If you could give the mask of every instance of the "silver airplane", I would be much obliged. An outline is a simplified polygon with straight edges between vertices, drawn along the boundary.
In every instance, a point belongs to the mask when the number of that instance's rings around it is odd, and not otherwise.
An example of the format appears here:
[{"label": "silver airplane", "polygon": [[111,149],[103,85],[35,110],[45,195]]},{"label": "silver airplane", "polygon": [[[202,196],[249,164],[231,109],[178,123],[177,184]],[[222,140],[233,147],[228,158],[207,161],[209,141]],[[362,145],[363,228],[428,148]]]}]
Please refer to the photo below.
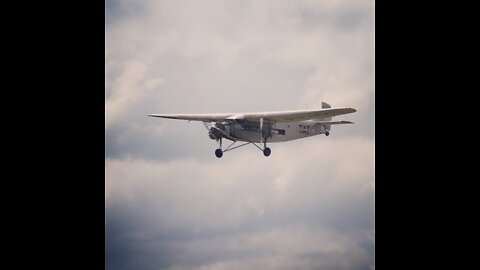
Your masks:
[{"label": "silver airplane", "polygon": [[[219,143],[219,148],[215,150],[216,157],[221,158],[224,152],[230,151],[245,145],[252,144],[262,151],[265,156],[271,155],[271,149],[267,147],[267,143],[282,142],[309,137],[321,134],[329,136],[332,125],[345,124],[353,124],[353,122],[347,121],[331,121],[334,116],[357,112],[352,108],[333,108],[328,104],[322,101],[322,109],[316,110],[279,111],[275,112],[203,114],[149,114],[148,116],[155,117],[193,121],[202,121],[208,132],[210,139],[215,140]],[[222,150],[222,139],[224,138],[233,142],[226,148]],[[246,143],[233,147],[234,143],[241,141]],[[262,148],[255,143],[264,144]]]}]

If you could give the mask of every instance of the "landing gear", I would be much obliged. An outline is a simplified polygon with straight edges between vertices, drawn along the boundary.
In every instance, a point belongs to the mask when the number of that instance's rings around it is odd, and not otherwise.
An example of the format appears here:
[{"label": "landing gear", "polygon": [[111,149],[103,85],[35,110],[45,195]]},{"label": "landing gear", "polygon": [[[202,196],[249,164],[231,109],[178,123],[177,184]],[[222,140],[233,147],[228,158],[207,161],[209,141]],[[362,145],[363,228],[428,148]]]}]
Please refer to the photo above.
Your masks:
[{"label": "landing gear", "polygon": [[223,155],[223,151],[220,149],[216,149],[215,152],[215,154],[217,158],[221,158]]},{"label": "landing gear", "polygon": [[271,149],[266,146],[267,140],[267,138],[264,138],[264,148],[263,150],[264,156],[268,157],[271,153]]},{"label": "landing gear", "polygon": [[330,134],[328,130],[326,130],[325,133],[326,136],[330,136],[328,135]]},{"label": "landing gear", "polygon": [[215,154],[217,158],[221,158],[223,156],[222,145],[222,138],[220,138],[219,141],[219,148],[215,150]]},{"label": "landing gear", "polygon": [[236,138],[223,137],[229,140],[233,141],[229,146],[224,149],[223,150],[222,143],[222,137],[220,137],[224,135],[218,135],[218,136],[212,133],[210,138],[216,139],[219,144],[219,148],[215,150],[215,155],[217,158],[221,158],[223,156],[224,152],[230,151],[235,149],[249,144],[253,144],[256,147],[261,151],[263,152],[264,156],[268,157],[271,153],[271,149],[267,147],[267,138],[272,138],[271,134],[266,136],[267,137],[263,137],[263,122],[261,118],[261,122],[260,124],[261,128],[260,129],[262,133],[261,134],[260,143],[263,143],[263,148],[255,143],[251,141],[247,141],[244,143],[240,145],[238,145],[234,147],[232,146],[238,141],[234,139]]},{"label": "landing gear", "polygon": [[232,146],[238,141],[233,141],[233,143],[223,150],[222,151],[222,147],[221,138],[219,141],[220,145],[219,148],[215,150],[215,155],[217,158],[221,158],[222,157],[224,152],[230,151],[243,146],[250,144],[252,144],[260,150],[262,151],[265,156],[269,156],[271,153],[271,149],[267,147],[266,146],[266,140],[264,141],[264,145],[263,149],[259,146],[256,144],[252,142],[246,142],[243,144],[233,147]]}]

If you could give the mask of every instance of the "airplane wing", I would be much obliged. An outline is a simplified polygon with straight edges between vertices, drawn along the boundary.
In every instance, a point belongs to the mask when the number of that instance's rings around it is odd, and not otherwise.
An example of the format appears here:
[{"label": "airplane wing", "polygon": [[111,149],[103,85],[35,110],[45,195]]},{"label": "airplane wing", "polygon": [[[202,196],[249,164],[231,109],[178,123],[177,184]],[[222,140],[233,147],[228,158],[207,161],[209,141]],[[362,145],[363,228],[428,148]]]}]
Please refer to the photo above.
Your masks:
[{"label": "airplane wing", "polygon": [[149,116],[154,117],[185,120],[209,122],[219,122],[229,120],[246,120],[255,122],[259,122],[262,117],[266,121],[284,122],[301,121],[326,117],[330,117],[340,115],[356,112],[356,110],[352,108],[326,108],[328,109],[311,110],[285,111],[256,113],[237,113],[215,114],[149,114]]},{"label": "airplane wing", "polygon": [[259,121],[260,118],[263,118],[268,121],[284,122],[301,121],[321,118],[326,117],[330,117],[356,112],[356,110],[352,108],[329,108],[327,109],[311,110],[289,111],[272,112],[262,113],[251,113],[243,115],[243,119],[253,121]]},{"label": "airplane wing", "polygon": [[193,121],[214,122],[221,122],[228,118],[232,114],[150,114],[147,116],[173,119],[186,120]]},{"label": "airplane wing", "polygon": [[315,124],[328,124],[332,125],[341,124],[353,124],[353,122],[349,121],[315,121]]}]

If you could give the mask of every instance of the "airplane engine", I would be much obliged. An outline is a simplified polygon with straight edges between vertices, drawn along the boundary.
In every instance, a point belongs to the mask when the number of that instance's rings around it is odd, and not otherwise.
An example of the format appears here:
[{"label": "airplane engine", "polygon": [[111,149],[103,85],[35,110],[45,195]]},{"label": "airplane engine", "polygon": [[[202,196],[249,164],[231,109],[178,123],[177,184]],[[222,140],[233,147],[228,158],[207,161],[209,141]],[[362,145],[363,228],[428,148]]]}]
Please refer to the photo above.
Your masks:
[{"label": "airplane engine", "polygon": [[209,138],[213,140],[220,140],[218,139],[222,138],[222,132],[216,127],[211,127],[209,130]]},{"label": "airplane engine", "polygon": [[228,123],[215,123],[209,130],[209,135],[210,139],[214,140],[218,140],[226,135],[229,136],[230,136],[230,124]]},{"label": "airplane engine", "polygon": [[210,128],[209,132],[208,133],[210,139],[214,140],[218,140],[220,137],[218,133],[217,133],[218,131],[213,128]]}]

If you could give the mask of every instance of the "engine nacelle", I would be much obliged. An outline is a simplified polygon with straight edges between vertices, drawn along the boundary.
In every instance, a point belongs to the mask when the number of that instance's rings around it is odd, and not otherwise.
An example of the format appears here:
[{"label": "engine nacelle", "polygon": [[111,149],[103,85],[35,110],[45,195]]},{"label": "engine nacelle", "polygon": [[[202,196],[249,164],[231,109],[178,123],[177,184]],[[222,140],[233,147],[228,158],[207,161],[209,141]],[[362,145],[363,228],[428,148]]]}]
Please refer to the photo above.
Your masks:
[{"label": "engine nacelle", "polygon": [[217,138],[215,134],[212,130],[214,128],[212,128],[210,129],[208,134],[210,139],[214,140],[218,140],[219,138],[219,137]]},{"label": "engine nacelle", "polygon": [[218,139],[222,138],[222,133],[218,130],[219,129],[215,127],[211,127],[208,134],[210,139],[215,140],[220,140]]},{"label": "engine nacelle", "polygon": [[215,123],[214,126],[209,129],[209,137],[213,140],[218,140],[223,137],[228,136],[230,136],[231,126],[230,128],[230,123]]}]

